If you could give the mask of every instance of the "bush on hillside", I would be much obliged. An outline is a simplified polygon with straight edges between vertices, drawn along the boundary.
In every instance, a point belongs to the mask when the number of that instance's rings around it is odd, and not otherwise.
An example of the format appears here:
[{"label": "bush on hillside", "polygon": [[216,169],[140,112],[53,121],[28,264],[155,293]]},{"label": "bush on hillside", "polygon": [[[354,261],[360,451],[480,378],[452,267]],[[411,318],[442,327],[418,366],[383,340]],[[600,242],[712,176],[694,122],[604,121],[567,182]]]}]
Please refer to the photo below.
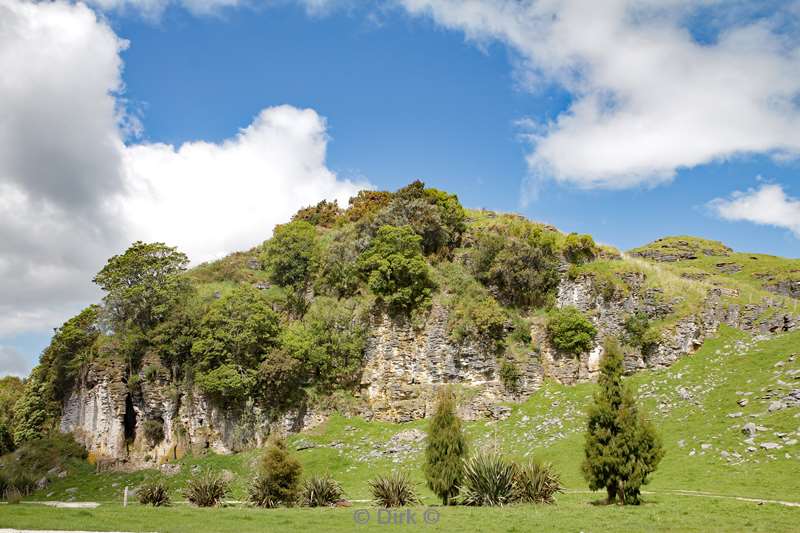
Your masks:
[{"label": "bush on hillside", "polygon": [[380,191],[360,190],[356,196],[349,199],[349,206],[344,215],[347,220],[351,222],[357,222],[371,219],[380,211],[390,204],[392,197],[392,193],[384,191]]},{"label": "bush on hillside", "polygon": [[421,239],[410,226],[397,227],[391,226],[382,226],[368,248],[358,259],[359,268],[366,279],[369,289],[394,312],[409,312],[415,309],[429,305],[434,284],[431,278],[430,270],[421,250]]},{"label": "bush on hillside", "polygon": [[505,358],[500,362],[499,373],[500,379],[505,389],[510,392],[514,393],[518,392],[521,378],[521,373],[516,364],[511,360]]},{"label": "bush on hillside", "polygon": [[379,475],[369,481],[370,493],[375,504],[383,508],[401,507],[418,505],[421,501],[412,483],[406,474],[402,472],[395,471],[388,476]]},{"label": "bush on hillside", "polygon": [[562,248],[565,258],[574,265],[579,265],[594,260],[599,252],[598,248],[590,235],[580,235],[576,233],[570,233],[565,239]]},{"label": "bush on hillside", "polygon": [[301,209],[292,217],[291,221],[304,221],[316,226],[327,228],[333,227],[339,220],[343,213],[343,211],[338,205],[337,201],[330,202],[326,200],[325,199],[313,206],[306,207]]},{"label": "bush on hillside", "polygon": [[317,233],[315,227],[310,223],[304,220],[298,220],[285,224],[276,226],[272,238],[264,244],[264,251],[262,255],[262,262],[272,282],[284,287],[291,287],[303,292],[315,269],[318,251],[316,239]]},{"label": "bush on hillside", "polygon": [[588,318],[576,308],[572,307],[551,310],[546,327],[549,339],[555,348],[563,352],[575,355],[589,351],[593,345],[597,330]]},{"label": "bush on hillside", "polygon": [[152,419],[148,418],[143,423],[143,429],[144,435],[148,443],[153,447],[163,441],[165,437],[164,430],[164,424],[163,420],[157,419]]},{"label": "bush on hillside", "polygon": [[630,315],[626,320],[624,324],[624,333],[623,340],[627,345],[640,348],[643,353],[647,353],[657,346],[660,341],[660,334],[656,328],[652,326],[646,314],[642,312],[637,312]]},{"label": "bush on hillside", "polygon": [[302,473],[302,467],[298,460],[291,455],[287,449],[285,441],[281,438],[272,438],[269,443],[260,464],[259,472],[249,487],[248,496],[251,503],[260,507],[272,508],[280,506],[291,506],[297,503],[300,493],[300,480]]}]

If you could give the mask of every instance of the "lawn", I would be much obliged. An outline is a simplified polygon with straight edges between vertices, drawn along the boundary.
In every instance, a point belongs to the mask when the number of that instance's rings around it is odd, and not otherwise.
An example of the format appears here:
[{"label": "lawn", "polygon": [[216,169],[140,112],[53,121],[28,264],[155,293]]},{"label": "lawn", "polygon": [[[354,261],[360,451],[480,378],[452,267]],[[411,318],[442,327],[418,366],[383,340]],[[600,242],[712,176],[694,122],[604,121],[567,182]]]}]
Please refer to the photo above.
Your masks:
[{"label": "lawn", "polygon": [[[148,508],[135,505],[124,508],[118,504],[107,504],[95,509],[55,509],[29,504],[0,507],[0,527],[141,531],[157,531],[161,533],[224,533],[321,531],[328,532],[351,531],[386,531],[386,527],[395,527],[399,530],[521,532],[526,531],[623,531],[627,532],[680,531],[754,531],[774,532],[800,531],[800,509],[776,505],[672,495],[650,495],[640,507],[607,506],[593,504],[594,494],[562,494],[557,505],[549,506],[522,505],[499,508],[425,507],[399,511],[392,515],[393,523],[388,523],[389,513],[357,503],[352,508],[330,509],[285,509],[265,510],[236,507],[213,509],[200,509],[177,505],[167,508]],[[406,523],[410,512],[415,523]]]}]

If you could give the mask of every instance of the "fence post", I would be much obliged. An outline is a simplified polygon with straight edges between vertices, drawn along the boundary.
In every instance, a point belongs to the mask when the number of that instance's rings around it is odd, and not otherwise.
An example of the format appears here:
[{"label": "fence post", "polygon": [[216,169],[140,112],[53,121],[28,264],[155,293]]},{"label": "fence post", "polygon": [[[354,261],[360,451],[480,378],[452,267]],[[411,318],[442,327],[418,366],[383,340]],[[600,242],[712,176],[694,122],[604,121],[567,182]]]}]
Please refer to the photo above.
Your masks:
[{"label": "fence post", "polygon": [[124,489],[123,503],[123,507],[127,507],[128,499],[128,486],[126,485]]}]

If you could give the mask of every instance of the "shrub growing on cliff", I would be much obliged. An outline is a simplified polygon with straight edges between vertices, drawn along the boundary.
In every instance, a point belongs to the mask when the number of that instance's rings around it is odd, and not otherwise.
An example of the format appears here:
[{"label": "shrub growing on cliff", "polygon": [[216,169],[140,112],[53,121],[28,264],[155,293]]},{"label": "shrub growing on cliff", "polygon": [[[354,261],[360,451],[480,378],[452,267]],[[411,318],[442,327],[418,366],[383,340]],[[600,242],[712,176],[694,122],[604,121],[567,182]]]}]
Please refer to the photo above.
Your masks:
[{"label": "shrub growing on cliff", "polygon": [[342,209],[338,205],[337,201],[330,202],[325,199],[313,206],[309,206],[301,209],[292,217],[292,221],[305,221],[315,226],[319,226],[327,228],[333,227],[340,218],[343,213]]},{"label": "shrub growing on cliff", "polygon": [[188,480],[184,491],[184,495],[189,502],[199,507],[211,507],[219,505],[229,490],[229,483],[224,479],[220,473],[210,469],[200,470]]},{"label": "shrub growing on cliff", "polygon": [[517,220],[507,221],[503,223],[477,229],[469,238],[469,262],[476,277],[495,292],[502,303],[519,307],[544,306],[551,302],[559,282],[559,254],[556,242],[556,234],[528,221]]},{"label": "shrub growing on cliff", "polygon": [[250,485],[248,493],[250,502],[260,507],[272,508],[283,505],[290,506],[296,503],[300,494],[300,478],[302,474],[302,467],[298,460],[291,455],[287,449],[285,441],[281,438],[272,438],[261,461],[259,473]]},{"label": "shrub growing on cliff", "polygon": [[143,424],[143,431],[148,444],[154,446],[163,441],[165,437],[164,430],[164,424],[162,420],[158,419],[146,419]]},{"label": "shrub growing on cliff", "polygon": [[571,263],[578,265],[585,263],[594,259],[599,251],[592,237],[586,234],[580,235],[576,233],[570,233],[565,239],[562,248],[565,258]]},{"label": "shrub growing on cliff", "polygon": [[370,290],[384,302],[395,312],[407,312],[429,304],[434,284],[427,264],[423,256],[420,244],[422,239],[410,226],[397,227],[391,226],[382,226],[368,248],[360,257],[358,261],[360,270],[366,278]]},{"label": "shrub growing on cliff", "polygon": [[630,315],[626,320],[624,324],[625,334],[623,340],[628,345],[640,348],[643,353],[647,353],[657,346],[660,340],[660,335],[657,329],[652,326],[646,314],[641,312],[637,312]]},{"label": "shrub growing on cliff", "polygon": [[512,361],[508,359],[503,359],[500,364],[499,371],[499,376],[504,388],[510,392],[518,393],[519,387],[519,383],[521,378],[521,374],[516,364]]},{"label": "shrub growing on cliff", "polygon": [[262,258],[263,265],[272,282],[284,287],[292,287],[300,289],[305,287],[313,271],[317,257],[316,230],[312,224],[304,220],[299,220],[276,226],[273,237],[265,243]]},{"label": "shrub growing on cliff", "polygon": [[458,489],[463,473],[463,461],[467,452],[467,443],[460,419],[456,413],[455,399],[451,390],[443,389],[438,393],[434,416],[430,421],[426,446],[424,471],[428,486],[442,501],[443,505],[448,505],[449,501],[458,494]]},{"label": "shrub growing on cliff", "polygon": [[591,349],[597,332],[595,327],[584,314],[574,307],[566,307],[551,311],[546,325],[549,340],[558,350],[575,355],[586,352]]},{"label": "shrub growing on cliff", "polygon": [[616,341],[608,340],[605,345],[605,354],[601,362],[598,386],[593,405],[589,409],[584,449],[585,459],[582,465],[583,474],[591,490],[606,489],[609,504],[619,499],[621,504],[639,504],[640,486],[648,482],[648,477],[657,467],[664,454],[660,438],[651,423],[640,414],[632,394],[623,382],[623,355]]}]

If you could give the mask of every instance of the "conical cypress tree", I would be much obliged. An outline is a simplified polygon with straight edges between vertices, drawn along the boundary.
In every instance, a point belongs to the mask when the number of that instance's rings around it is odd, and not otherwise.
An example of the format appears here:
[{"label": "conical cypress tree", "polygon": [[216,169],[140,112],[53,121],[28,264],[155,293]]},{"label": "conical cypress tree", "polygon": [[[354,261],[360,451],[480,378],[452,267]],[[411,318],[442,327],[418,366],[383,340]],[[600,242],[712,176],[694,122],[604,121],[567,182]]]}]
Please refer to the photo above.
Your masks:
[{"label": "conical cypress tree", "polygon": [[618,343],[612,339],[605,342],[605,354],[601,364],[598,382],[599,388],[595,395],[594,405],[589,408],[585,447],[585,459],[581,469],[592,490],[606,489],[609,504],[619,499],[622,504],[639,504],[640,486],[648,482],[648,475],[654,471],[664,454],[660,439],[651,423],[639,413],[633,396],[623,383],[623,356]]},{"label": "conical cypress tree", "polygon": [[424,470],[428,487],[442,499],[443,505],[448,505],[450,499],[458,494],[458,487],[461,481],[463,473],[463,463],[467,450],[467,441],[462,429],[461,421],[455,411],[455,401],[453,393],[449,390],[445,389],[439,392],[434,416],[431,420],[429,427],[425,456],[426,460]]}]

